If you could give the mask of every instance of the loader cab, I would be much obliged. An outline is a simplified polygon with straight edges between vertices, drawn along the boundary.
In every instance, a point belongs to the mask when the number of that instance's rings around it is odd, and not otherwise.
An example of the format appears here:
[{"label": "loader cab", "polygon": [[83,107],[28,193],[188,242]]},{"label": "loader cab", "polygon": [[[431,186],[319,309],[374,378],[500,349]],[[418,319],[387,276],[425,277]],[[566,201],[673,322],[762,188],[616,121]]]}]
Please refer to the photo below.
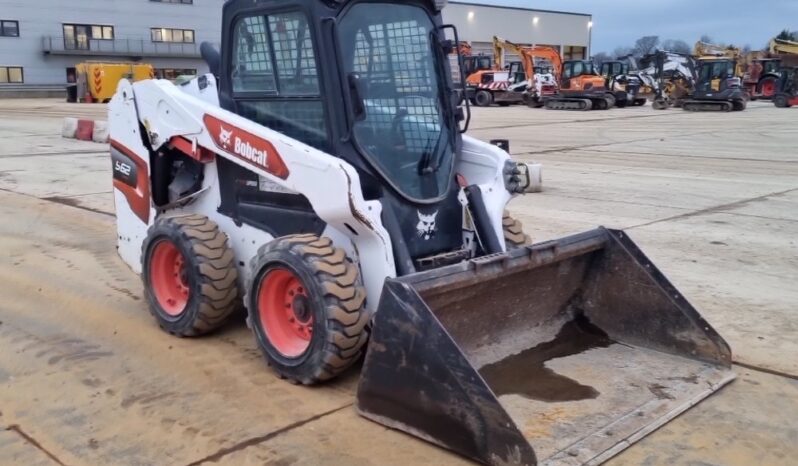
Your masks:
[{"label": "loader cab", "polygon": [[479,71],[486,70],[491,70],[493,65],[493,61],[491,57],[487,56],[467,56],[462,58],[464,76],[469,76]]},{"label": "loader cab", "polygon": [[609,61],[601,64],[600,75],[605,77],[605,79],[610,79],[616,76],[628,74],[629,72],[629,65],[620,61]]},{"label": "loader cab", "polygon": [[[454,176],[454,162],[461,147],[460,124],[464,112],[458,108],[448,57],[453,51],[440,15],[441,1],[426,0],[386,3],[366,0],[344,1],[308,0],[231,0],[224,5],[220,82],[220,100],[222,107],[350,163],[359,172],[364,198],[382,201],[384,223],[393,237],[404,239],[405,249],[394,253],[409,260],[396,260],[405,263],[462,248],[462,208],[457,198],[459,189]],[[220,166],[220,177],[227,177],[236,189],[222,194],[222,209],[244,223],[259,221],[246,217],[248,212],[260,215],[286,204],[283,193],[260,192],[257,182],[234,166]],[[311,229],[313,213],[294,214],[281,211],[286,223],[306,221]],[[241,208],[242,202],[251,202],[259,206]],[[295,203],[306,210],[308,204],[300,199]]]}]

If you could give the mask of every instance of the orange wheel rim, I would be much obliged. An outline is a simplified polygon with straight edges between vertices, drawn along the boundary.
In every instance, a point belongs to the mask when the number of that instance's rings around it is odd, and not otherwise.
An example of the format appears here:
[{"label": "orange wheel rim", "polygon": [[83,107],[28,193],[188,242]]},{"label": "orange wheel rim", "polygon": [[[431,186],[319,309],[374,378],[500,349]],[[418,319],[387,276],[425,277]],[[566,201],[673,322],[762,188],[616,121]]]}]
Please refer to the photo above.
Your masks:
[{"label": "orange wheel rim", "polygon": [[167,239],[162,239],[155,244],[150,261],[150,275],[151,287],[159,305],[167,315],[175,317],[181,314],[186,308],[189,297],[189,289],[184,256],[173,242]]},{"label": "orange wheel rim", "polygon": [[307,291],[300,279],[290,270],[280,267],[269,271],[262,277],[257,299],[258,311],[262,328],[273,347],[285,357],[294,358],[302,355],[309,348],[313,330],[313,318],[312,305],[308,296]]}]

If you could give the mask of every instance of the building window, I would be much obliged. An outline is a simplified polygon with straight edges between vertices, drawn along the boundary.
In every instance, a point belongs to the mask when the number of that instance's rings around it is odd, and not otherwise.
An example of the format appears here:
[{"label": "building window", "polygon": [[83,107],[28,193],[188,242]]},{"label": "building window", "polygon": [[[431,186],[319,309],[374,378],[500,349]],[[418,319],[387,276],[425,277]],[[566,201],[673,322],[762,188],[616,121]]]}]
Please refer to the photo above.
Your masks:
[{"label": "building window", "polygon": [[574,60],[585,59],[586,48],[581,46],[564,46],[563,56],[565,60]]},{"label": "building window", "polygon": [[65,48],[68,50],[91,50],[91,40],[114,40],[114,27],[107,25],[90,25],[64,24],[63,27]]},{"label": "building window", "polygon": [[0,66],[0,84],[19,84],[24,82],[24,76],[22,67],[5,66]]},{"label": "building window", "polygon": [[152,41],[157,42],[191,43],[195,42],[194,34],[194,30],[167,28],[152,28],[151,33]]},{"label": "building window", "polygon": [[179,4],[193,4],[193,0],[149,0],[152,2],[164,3]]},{"label": "building window", "polygon": [[174,80],[181,76],[189,75],[193,76],[197,75],[197,69],[180,69],[164,68],[160,68],[155,70],[155,74],[158,79]]},{"label": "building window", "polygon": [[0,36],[5,37],[19,37],[19,25],[18,21],[12,20],[0,20]]}]

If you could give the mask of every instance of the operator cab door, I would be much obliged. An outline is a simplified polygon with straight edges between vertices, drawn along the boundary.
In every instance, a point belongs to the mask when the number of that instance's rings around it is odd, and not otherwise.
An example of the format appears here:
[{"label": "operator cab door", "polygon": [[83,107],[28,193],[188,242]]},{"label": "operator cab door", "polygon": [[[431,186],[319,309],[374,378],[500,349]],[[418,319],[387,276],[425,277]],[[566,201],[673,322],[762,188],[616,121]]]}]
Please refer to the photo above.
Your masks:
[{"label": "operator cab door", "polygon": [[509,73],[509,78],[511,85],[519,84],[526,81],[526,76],[521,63],[516,61],[510,64]]},{"label": "operator cab door", "polygon": [[574,62],[567,62],[563,64],[562,80],[561,87],[566,90],[571,88],[571,78],[575,76],[574,73]]},{"label": "operator cab door", "polygon": [[[331,144],[318,64],[315,33],[310,13],[301,6],[286,2],[272,2],[266,9],[258,2],[254,8],[239,2],[225,7],[225,35],[220,90],[222,107],[257,123],[323,151],[330,152]],[[300,194],[287,192],[276,185],[250,171],[220,157],[218,163],[222,201],[219,211],[237,220],[267,231],[275,236],[300,233],[320,234],[326,226],[314,213],[307,199]]]}]

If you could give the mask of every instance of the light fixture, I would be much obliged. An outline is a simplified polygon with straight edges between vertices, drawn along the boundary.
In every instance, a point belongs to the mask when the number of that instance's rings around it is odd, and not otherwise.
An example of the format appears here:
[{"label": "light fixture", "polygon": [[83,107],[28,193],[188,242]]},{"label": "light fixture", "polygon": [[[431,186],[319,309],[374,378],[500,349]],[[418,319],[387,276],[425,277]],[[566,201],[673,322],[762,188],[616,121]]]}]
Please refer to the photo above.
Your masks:
[{"label": "light fixture", "polygon": [[592,20],[587,23],[588,30],[589,28],[590,30],[593,26],[593,22]]},{"label": "light fixture", "polygon": [[539,17],[535,16],[533,19],[533,24],[536,25],[537,25],[539,21]]},{"label": "light fixture", "polygon": [[473,11],[469,11],[468,14],[468,19],[469,21],[473,21],[475,16],[475,12]]}]

